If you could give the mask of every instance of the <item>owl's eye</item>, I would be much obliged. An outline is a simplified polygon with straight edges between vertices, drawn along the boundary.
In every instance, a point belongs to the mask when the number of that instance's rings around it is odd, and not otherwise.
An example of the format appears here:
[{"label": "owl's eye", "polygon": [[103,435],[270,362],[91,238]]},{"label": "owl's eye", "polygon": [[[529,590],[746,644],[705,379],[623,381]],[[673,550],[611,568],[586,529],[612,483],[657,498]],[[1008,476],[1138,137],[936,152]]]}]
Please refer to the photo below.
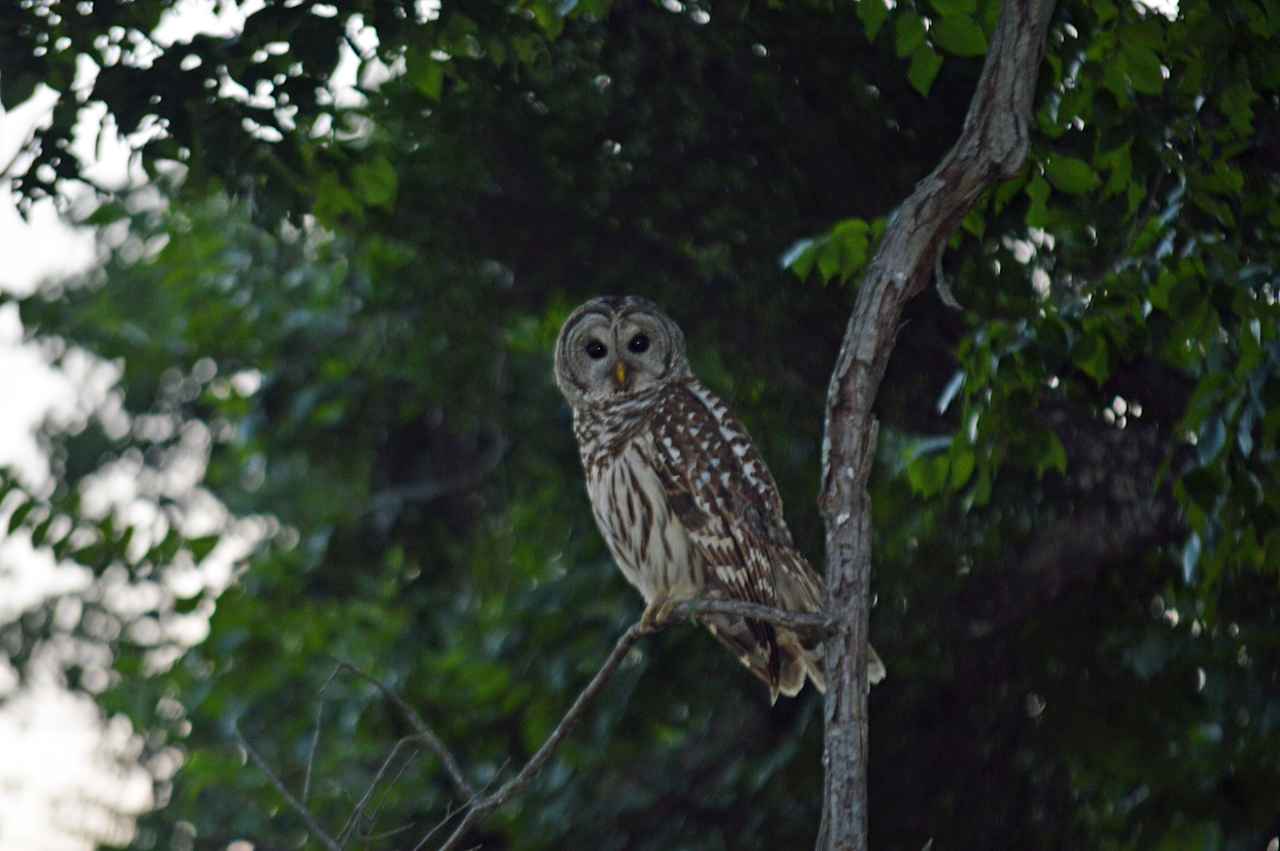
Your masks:
[{"label": "owl's eye", "polygon": [[650,341],[647,335],[641,333],[634,336],[628,344],[629,351],[638,354],[646,352],[650,345]]},{"label": "owl's eye", "polygon": [[586,353],[594,360],[598,360],[604,357],[607,353],[607,348],[600,340],[591,340],[586,344],[585,349]]}]

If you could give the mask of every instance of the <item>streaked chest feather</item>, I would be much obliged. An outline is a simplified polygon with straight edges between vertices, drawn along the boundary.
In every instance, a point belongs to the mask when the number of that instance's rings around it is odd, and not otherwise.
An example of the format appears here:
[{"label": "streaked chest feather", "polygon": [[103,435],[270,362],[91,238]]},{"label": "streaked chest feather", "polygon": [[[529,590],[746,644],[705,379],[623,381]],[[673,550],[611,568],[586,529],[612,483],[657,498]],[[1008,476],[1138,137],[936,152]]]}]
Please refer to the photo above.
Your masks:
[{"label": "streaked chest feather", "polygon": [[687,530],[670,510],[666,493],[651,461],[653,450],[651,434],[642,432],[616,446],[617,452],[596,455],[585,465],[588,491],[596,521],[614,557],[625,576],[641,593],[648,603],[662,590],[680,596],[693,596],[699,584],[696,573],[699,569],[692,551]]}]

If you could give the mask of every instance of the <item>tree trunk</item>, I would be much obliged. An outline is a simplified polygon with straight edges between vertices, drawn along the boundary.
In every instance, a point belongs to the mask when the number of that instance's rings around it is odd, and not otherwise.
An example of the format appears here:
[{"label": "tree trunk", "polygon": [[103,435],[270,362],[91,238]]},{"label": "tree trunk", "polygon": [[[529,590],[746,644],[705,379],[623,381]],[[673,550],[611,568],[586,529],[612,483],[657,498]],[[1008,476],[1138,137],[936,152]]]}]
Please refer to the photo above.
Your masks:
[{"label": "tree trunk", "polygon": [[871,558],[871,518],[867,485],[873,465],[878,431],[872,408],[893,347],[902,309],[927,283],[949,235],[987,188],[1018,173],[1027,156],[1035,85],[1055,0],[1006,0],[959,139],[933,172],[919,183],[893,216],[860,287],[828,389],[819,506],[824,517],[829,611],[840,613],[841,631],[826,642],[826,674],[823,819],[817,851],[863,851],[868,847],[866,781],[868,746],[866,672]]}]

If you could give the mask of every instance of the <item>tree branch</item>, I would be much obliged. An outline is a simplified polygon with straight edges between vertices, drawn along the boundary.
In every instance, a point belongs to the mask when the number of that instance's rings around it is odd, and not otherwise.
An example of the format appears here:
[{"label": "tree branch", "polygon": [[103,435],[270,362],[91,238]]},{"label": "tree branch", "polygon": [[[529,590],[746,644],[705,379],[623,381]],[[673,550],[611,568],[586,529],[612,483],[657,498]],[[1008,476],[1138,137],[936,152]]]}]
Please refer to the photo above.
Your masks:
[{"label": "tree branch", "polygon": [[[804,636],[824,638],[838,633],[839,623],[826,613],[797,613],[739,601],[723,600],[687,600],[672,608],[667,621],[656,628],[638,621],[625,631],[599,669],[575,699],[558,724],[517,775],[491,794],[473,789],[453,754],[417,711],[396,692],[351,663],[336,658],[337,669],[325,682],[326,689],[336,673],[344,669],[376,687],[401,710],[416,732],[397,741],[336,838],[325,832],[304,802],[297,800],[235,727],[235,733],[242,746],[292,808],[330,851],[340,851],[355,829],[372,796],[402,748],[410,743],[422,742],[435,752],[464,801],[464,816],[440,851],[454,851],[479,820],[525,790],[544,768],[566,737],[570,734],[633,647],[643,637],[669,625],[694,620],[703,615],[725,615],[749,618],[788,628]],[[321,715],[318,711],[303,789],[309,789],[311,768]],[[454,815],[452,811],[418,842],[419,848]]]},{"label": "tree branch", "polygon": [[239,729],[238,723],[232,722],[232,729],[240,745],[244,748],[248,755],[268,779],[289,806],[297,812],[307,826],[308,830],[330,851],[342,851],[341,845],[326,831],[322,828],[308,808],[290,793],[285,785],[256,750],[250,744]]},{"label": "tree branch", "polygon": [[385,697],[395,703],[415,730],[416,735],[405,739],[413,739],[422,741],[437,755],[459,794],[465,800],[476,798],[476,791],[466,778],[457,760],[442,740],[430,727],[416,710],[396,692],[351,663],[337,659],[339,667],[348,671],[379,689]]},{"label": "tree branch", "polygon": [[949,235],[987,187],[1018,172],[1029,150],[1032,102],[1054,0],[1006,0],[959,139],[930,175],[921,181],[890,219],[881,243],[860,286],[827,391],[820,505],[826,529],[828,611],[848,613],[843,638],[826,642],[826,673],[823,826],[819,838],[819,851],[862,851],[867,848],[866,783],[867,758],[866,679],[871,553],[870,502],[867,491],[878,433],[872,407],[890,355],[903,306],[924,288]]},{"label": "tree branch", "polygon": [[698,599],[684,602],[673,607],[670,616],[671,622],[693,620],[702,615],[728,615],[760,621],[791,630],[802,637],[824,639],[839,632],[839,623],[836,617],[825,613],[804,613],[788,611],[736,600],[720,600]]},{"label": "tree branch", "polygon": [[586,710],[608,681],[631,649],[649,631],[639,623],[635,623],[620,637],[605,662],[578,696],[551,734],[518,774],[493,793],[482,798],[473,804],[440,851],[451,851],[458,848],[468,831],[481,817],[502,806],[513,797],[522,792],[543,769],[561,743],[581,719]]}]

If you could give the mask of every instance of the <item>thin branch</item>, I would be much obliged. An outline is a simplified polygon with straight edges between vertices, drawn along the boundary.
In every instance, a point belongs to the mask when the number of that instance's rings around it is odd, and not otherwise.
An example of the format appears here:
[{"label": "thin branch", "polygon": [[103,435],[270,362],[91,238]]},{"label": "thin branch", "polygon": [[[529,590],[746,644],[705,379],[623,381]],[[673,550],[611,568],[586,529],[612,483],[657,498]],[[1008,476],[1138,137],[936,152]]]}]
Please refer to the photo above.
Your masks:
[{"label": "thin branch", "polygon": [[839,619],[825,613],[811,613],[793,612],[742,601],[728,600],[697,599],[681,603],[671,608],[670,621],[693,620],[702,615],[725,615],[745,618],[768,623],[794,631],[800,636],[824,639],[839,632]]},{"label": "thin branch", "polygon": [[316,696],[317,704],[315,725],[307,756],[301,800],[304,804],[308,801],[311,784],[314,760],[316,755],[321,734],[324,706],[323,695],[343,667],[337,665],[322,685]]},{"label": "thin branch", "polygon": [[487,794],[492,785],[498,780],[507,767],[509,760],[505,760],[489,782],[480,791],[475,798],[467,801],[456,810],[448,807],[444,818],[439,822],[426,834],[422,837],[411,851],[421,851],[435,834],[439,832],[458,813],[467,811],[481,795]]},{"label": "thin branch", "polygon": [[365,793],[357,803],[347,821],[337,836],[339,843],[344,844],[353,832],[365,810],[368,806],[379,784],[403,746],[423,739],[422,734],[414,734],[398,740],[380,767]]},{"label": "thin branch", "polygon": [[308,808],[290,793],[284,784],[247,740],[239,729],[238,723],[233,721],[232,729],[238,741],[252,760],[269,780],[289,806],[297,812],[307,826],[308,830],[330,851],[342,851],[341,845],[326,831],[322,828]]},{"label": "thin branch", "polygon": [[440,851],[453,851],[458,848],[469,830],[481,817],[502,806],[513,797],[521,792],[538,776],[564,739],[578,723],[591,703],[602,690],[633,646],[651,631],[637,622],[622,635],[601,667],[580,693],[554,730],[520,772],[491,795],[487,795],[473,804]]},{"label": "thin branch", "polygon": [[939,251],[935,264],[935,281],[936,289],[940,299],[944,305],[954,310],[960,311],[964,309],[955,296],[949,281],[945,277],[942,260],[943,254]]},{"label": "thin branch", "polygon": [[457,760],[442,740],[432,729],[415,709],[396,692],[356,666],[344,660],[336,659],[339,666],[376,687],[399,708],[416,732],[416,738],[421,740],[436,754],[461,797],[465,800],[476,798],[476,791],[466,778]]}]

